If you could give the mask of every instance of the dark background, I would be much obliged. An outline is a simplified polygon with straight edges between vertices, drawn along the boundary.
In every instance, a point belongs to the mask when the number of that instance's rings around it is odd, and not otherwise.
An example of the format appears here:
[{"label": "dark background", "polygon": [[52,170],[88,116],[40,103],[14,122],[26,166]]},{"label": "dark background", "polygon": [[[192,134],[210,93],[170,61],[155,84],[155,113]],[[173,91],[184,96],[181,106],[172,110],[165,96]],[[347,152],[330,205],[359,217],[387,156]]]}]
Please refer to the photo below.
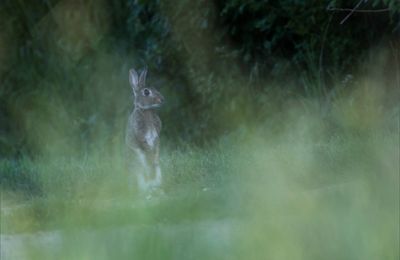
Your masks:
[{"label": "dark background", "polygon": [[[125,121],[132,105],[128,76],[129,68],[149,67],[149,83],[156,86],[166,96],[167,104],[160,112],[164,125],[163,134],[167,140],[203,145],[244,124],[251,125],[274,116],[288,100],[306,97],[315,98],[323,105],[342,82],[367,72],[371,57],[380,50],[384,50],[385,60],[378,74],[395,75],[394,59],[399,56],[400,15],[400,2],[396,0],[365,1],[358,7],[371,12],[355,12],[341,24],[350,11],[331,10],[334,8],[354,8],[360,1],[299,1],[295,0],[271,1],[206,0],[152,1],[138,0],[116,1],[107,0],[67,1],[48,0],[26,1],[3,0],[0,5],[0,157],[32,156],[40,152],[45,145],[52,146],[54,141],[67,143],[73,142],[83,149],[97,149],[122,140]],[[388,75],[381,84],[383,88],[396,89],[395,79]],[[372,12],[380,9],[389,9],[379,12]]]}]

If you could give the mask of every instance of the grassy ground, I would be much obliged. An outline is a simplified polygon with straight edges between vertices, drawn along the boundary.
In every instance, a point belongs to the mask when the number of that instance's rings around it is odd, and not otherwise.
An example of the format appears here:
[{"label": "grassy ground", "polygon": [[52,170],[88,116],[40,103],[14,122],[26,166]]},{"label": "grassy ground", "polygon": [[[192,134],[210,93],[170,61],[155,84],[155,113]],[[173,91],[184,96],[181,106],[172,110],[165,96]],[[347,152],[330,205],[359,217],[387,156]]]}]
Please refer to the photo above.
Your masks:
[{"label": "grassy ground", "polygon": [[49,155],[34,159],[0,160],[1,184],[1,259],[399,259],[399,133],[397,112],[374,115],[356,107],[350,102],[338,102],[327,119],[319,116],[315,111],[296,106],[263,123],[237,129],[206,148],[174,145],[164,140],[161,161],[164,174],[164,188],[166,195],[147,201],[139,197],[129,185],[121,146],[111,152],[93,152],[78,156]]}]

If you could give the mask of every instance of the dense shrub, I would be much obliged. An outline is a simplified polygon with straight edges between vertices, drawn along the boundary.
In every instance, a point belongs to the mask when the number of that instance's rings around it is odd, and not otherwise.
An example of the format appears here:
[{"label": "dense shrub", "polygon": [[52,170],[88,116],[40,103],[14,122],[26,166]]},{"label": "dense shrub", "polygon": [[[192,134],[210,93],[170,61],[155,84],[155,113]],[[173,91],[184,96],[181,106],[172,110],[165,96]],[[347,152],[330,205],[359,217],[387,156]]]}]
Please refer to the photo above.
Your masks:
[{"label": "dense shrub", "polygon": [[206,142],[220,135],[244,120],[260,120],[267,112],[267,104],[274,84],[283,93],[291,93],[324,96],[334,81],[356,72],[357,65],[373,46],[398,46],[400,2],[393,0],[363,1],[360,9],[373,9],[389,8],[388,12],[355,13],[341,25],[342,20],[349,12],[326,10],[332,7],[353,8],[360,1],[258,1],[216,0],[192,1],[188,0],[166,1],[129,0],[125,1],[17,1],[5,0],[0,6],[1,27],[0,36],[0,154],[15,155],[38,146],[50,137],[40,137],[44,130],[51,128],[50,139],[67,145],[72,139],[85,147],[100,137],[106,137],[107,142],[115,142],[115,133],[123,129],[122,122],[131,107],[126,77],[128,68],[148,66],[154,84],[161,87],[170,102],[161,113],[166,126],[165,134],[171,138],[187,141]]}]

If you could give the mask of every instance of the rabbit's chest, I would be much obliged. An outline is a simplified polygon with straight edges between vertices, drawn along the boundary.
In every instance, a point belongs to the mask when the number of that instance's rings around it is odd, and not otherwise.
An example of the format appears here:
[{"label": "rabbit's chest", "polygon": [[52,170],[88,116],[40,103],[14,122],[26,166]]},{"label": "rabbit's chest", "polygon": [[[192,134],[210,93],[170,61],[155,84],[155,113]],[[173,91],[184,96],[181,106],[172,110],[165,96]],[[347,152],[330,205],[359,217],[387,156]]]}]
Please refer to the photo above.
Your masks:
[{"label": "rabbit's chest", "polygon": [[144,140],[147,144],[149,146],[152,148],[154,147],[158,139],[158,134],[155,128],[151,128],[146,130],[144,137]]},{"label": "rabbit's chest", "polygon": [[158,117],[158,116],[153,113],[146,111],[135,111],[132,115],[130,119],[131,123],[131,127],[130,130],[133,135],[135,143],[140,147],[145,150],[152,150],[156,149],[159,143],[159,135],[161,128],[161,122]]}]

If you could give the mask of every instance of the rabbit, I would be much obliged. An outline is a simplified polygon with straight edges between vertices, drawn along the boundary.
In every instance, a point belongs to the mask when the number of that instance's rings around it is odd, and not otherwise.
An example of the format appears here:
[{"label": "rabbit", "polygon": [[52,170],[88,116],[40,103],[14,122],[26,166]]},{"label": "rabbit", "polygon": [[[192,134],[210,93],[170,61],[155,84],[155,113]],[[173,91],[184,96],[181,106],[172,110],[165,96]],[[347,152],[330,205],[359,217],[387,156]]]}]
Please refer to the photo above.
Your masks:
[{"label": "rabbit", "polygon": [[[140,192],[150,192],[159,189],[162,183],[162,173],[160,168],[159,159],[160,132],[162,126],[161,121],[156,112],[156,108],[159,108],[164,102],[164,97],[155,88],[145,86],[146,80],[147,70],[146,68],[139,74],[133,69],[129,69],[129,81],[133,91],[134,97],[134,107],[129,117],[126,132],[125,140],[129,156],[134,154],[140,162],[140,170],[136,172],[137,181],[138,187]],[[132,167],[133,161],[130,161]],[[131,167],[130,171],[134,171]]]}]

